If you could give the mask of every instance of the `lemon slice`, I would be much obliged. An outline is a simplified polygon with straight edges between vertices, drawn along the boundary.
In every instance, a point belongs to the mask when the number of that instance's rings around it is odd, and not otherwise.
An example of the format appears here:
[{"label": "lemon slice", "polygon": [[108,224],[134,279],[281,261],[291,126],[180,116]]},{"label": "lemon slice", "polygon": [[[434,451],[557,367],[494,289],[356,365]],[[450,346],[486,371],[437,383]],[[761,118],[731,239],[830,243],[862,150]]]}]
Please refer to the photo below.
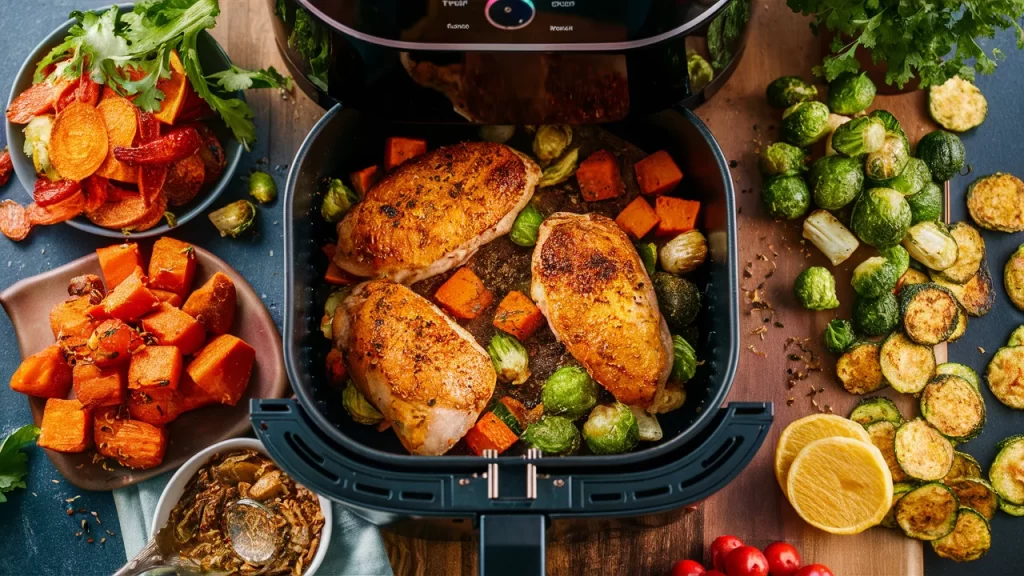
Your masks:
[{"label": "lemon slice", "polygon": [[862,441],[867,444],[871,444],[871,439],[862,425],[837,415],[827,414],[815,414],[795,421],[785,428],[778,441],[775,453],[775,473],[780,486],[783,492],[787,493],[786,481],[790,467],[800,451],[811,442],[824,438],[835,437],[844,437]]},{"label": "lemon slice", "polygon": [[790,468],[787,480],[788,490],[787,495],[796,512],[809,524],[832,534],[856,534],[881,523],[890,508],[893,492],[891,475],[882,453],[873,445],[851,438],[833,437],[814,441],[801,450]]}]

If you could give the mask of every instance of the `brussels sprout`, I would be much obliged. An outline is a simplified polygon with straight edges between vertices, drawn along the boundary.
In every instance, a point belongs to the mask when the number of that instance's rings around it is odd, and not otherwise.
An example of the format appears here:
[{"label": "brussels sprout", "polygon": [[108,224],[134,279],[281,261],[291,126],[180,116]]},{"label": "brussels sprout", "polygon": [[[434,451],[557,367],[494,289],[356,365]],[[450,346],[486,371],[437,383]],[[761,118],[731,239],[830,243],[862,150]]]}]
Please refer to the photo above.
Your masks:
[{"label": "brussels sprout", "polygon": [[783,142],[778,142],[770,145],[762,150],[759,160],[759,169],[764,177],[778,176],[790,176],[797,175],[805,169],[807,153],[802,149]]},{"label": "brussels sprout", "polygon": [[785,109],[798,103],[815,100],[819,92],[816,87],[795,76],[784,76],[776,79],[767,86],[766,93],[766,98],[770,106],[779,109]]},{"label": "brussels sprout", "polygon": [[520,246],[527,247],[531,247],[535,245],[537,241],[540,226],[544,219],[541,213],[531,204],[527,204],[524,208],[517,216],[509,233],[509,237],[512,242]]},{"label": "brussels sprout", "polygon": [[897,245],[890,248],[881,250],[880,255],[893,265],[900,276],[906,272],[910,264],[910,256],[906,249],[901,245]]},{"label": "brussels sprout", "polygon": [[353,205],[359,201],[358,195],[348,187],[339,179],[335,178],[330,181],[328,188],[324,195],[321,207],[321,215],[326,222],[335,223],[340,221],[345,214]]},{"label": "brussels sprout", "polygon": [[936,221],[941,219],[943,214],[945,199],[944,193],[941,187],[933,182],[929,182],[924,185],[920,191],[906,198],[912,214],[912,224],[927,221]]},{"label": "brussels sprout", "polygon": [[256,215],[256,207],[247,200],[238,200],[210,213],[208,217],[223,238],[229,236],[234,238],[254,227]]},{"label": "brussels sprout", "polygon": [[692,379],[696,372],[697,362],[696,354],[693,348],[682,336],[673,335],[673,364],[670,377],[672,381],[682,384]]},{"label": "brussels sprout", "polygon": [[804,220],[802,237],[808,240],[824,254],[833,265],[838,265],[847,259],[855,252],[859,245],[857,238],[832,214],[825,210],[816,210]]},{"label": "brussels sprout", "polygon": [[266,172],[258,171],[254,171],[250,176],[248,185],[249,193],[255,200],[261,204],[265,204],[271,202],[277,198],[277,189],[276,184],[272,176]]},{"label": "brussels sprout", "polygon": [[801,305],[808,310],[825,310],[837,308],[839,304],[836,292],[835,278],[828,269],[818,266],[814,266],[806,269],[799,274],[794,283],[794,292]]},{"label": "brussels sprout", "polygon": [[764,185],[761,196],[763,205],[771,216],[778,219],[795,219],[804,215],[810,207],[811,199],[810,192],[804,180],[798,176],[778,176],[767,181]]},{"label": "brussels sprout", "polygon": [[546,456],[561,456],[568,455],[576,451],[580,444],[580,435],[579,431],[570,419],[560,416],[545,416],[540,420],[529,425],[523,434],[521,438],[527,445],[538,449]]},{"label": "brussels sprout", "polygon": [[372,405],[350,380],[346,386],[342,394],[342,402],[344,408],[355,422],[366,425],[373,425],[381,422],[384,418],[382,414]]},{"label": "brussels sprout", "polygon": [[905,136],[888,134],[885,139],[881,148],[874,152],[868,154],[865,160],[865,172],[868,178],[877,181],[884,181],[898,176],[906,167],[910,159],[908,143]]},{"label": "brussels sprout", "polygon": [[509,141],[515,135],[516,125],[484,125],[479,128],[479,133],[480,139],[484,141],[503,144]]},{"label": "brussels sprout", "polygon": [[665,244],[660,250],[659,257],[662,268],[667,272],[674,274],[684,274],[694,271],[705,262],[708,252],[706,239],[700,231],[692,230],[677,236]]},{"label": "brussels sprout", "polygon": [[617,402],[610,405],[599,405],[593,409],[583,427],[583,436],[590,450],[595,454],[617,454],[630,451],[635,447],[639,438],[639,424],[629,407]]},{"label": "brussels sprout", "polygon": [[542,165],[546,165],[558,158],[563,154],[572,142],[573,134],[572,128],[567,125],[542,125],[537,128],[532,147],[535,155]]},{"label": "brussels sprout", "polygon": [[499,331],[495,333],[487,347],[487,351],[500,380],[515,385],[519,385],[525,382],[530,376],[529,363],[529,355],[526,349],[515,337]]},{"label": "brussels sprout", "polygon": [[917,156],[925,162],[935,180],[942,181],[948,180],[960,172],[964,166],[966,153],[964,144],[958,136],[949,132],[937,130],[923,136],[917,146]]},{"label": "brussels sprout", "polygon": [[944,223],[933,221],[925,221],[912,226],[903,240],[903,245],[911,256],[916,260],[932,270],[941,271],[952,266],[956,262],[959,251],[957,243]]},{"label": "brussels sprout", "polygon": [[663,431],[655,415],[635,406],[629,406],[638,424],[638,439],[641,441],[657,441],[663,439]]},{"label": "brussels sprout", "polygon": [[554,186],[563,182],[572,176],[576,172],[578,165],[578,148],[574,148],[568,152],[561,158],[544,169],[537,186],[541,188]]},{"label": "brussels sprout", "polygon": [[899,322],[899,306],[896,297],[890,292],[876,298],[856,298],[853,309],[853,324],[857,332],[869,336],[882,336],[891,333],[897,326]]},{"label": "brussels sprout", "polygon": [[868,114],[868,117],[881,120],[888,134],[894,134],[904,136],[906,135],[900,123],[896,117],[886,110],[876,110]]},{"label": "brussels sprout", "polygon": [[895,189],[906,196],[910,196],[915,194],[921,190],[927,183],[932,182],[932,176],[925,162],[919,159],[911,157],[905,169],[896,177],[882,182],[875,183],[877,186]]},{"label": "brussels sprout", "polygon": [[686,398],[686,393],[684,388],[681,384],[669,381],[665,386],[658,391],[655,396],[650,407],[647,408],[647,412],[651,414],[664,414],[678,409],[684,405]]},{"label": "brussels sprout", "polygon": [[699,54],[695,52],[689,52],[687,55],[687,65],[691,91],[695,93],[701,91],[710,83],[714,76],[714,70],[709,62]]},{"label": "brussels sprout", "polygon": [[856,159],[840,156],[824,156],[812,163],[808,176],[808,184],[811,190],[814,202],[818,207],[829,210],[839,210],[854,200],[862,192],[864,181],[863,165]]},{"label": "brussels sprout", "polygon": [[683,278],[658,270],[651,278],[660,310],[670,329],[678,331],[695,320],[701,308],[701,294],[695,284]]},{"label": "brussels sprout", "polygon": [[790,144],[800,147],[806,147],[825,137],[830,132],[829,117],[830,113],[828,107],[823,103],[815,101],[796,103],[784,111],[781,124],[780,133],[782,140]]},{"label": "brussels sprout", "polygon": [[658,259],[658,250],[657,245],[652,242],[640,243],[634,245],[649,276],[653,275],[656,270]]},{"label": "brussels sprout", "polygon": [[832,319],[826,327],[824,334],[824,341],[827,349],[831,352],[839,354],[844,352],[857,340],[851,323],[843,319]]},{"label": "brussels sprout", "polygon": [[879,150],[882,146],[886,137],[886,130],[881,120],[869,117],[859,117],[843,124],[836,128],[832,135],[831,144],[836,152],[849,157],[858,157]]},{"label": "brussels sprout", "polygon": [[320,329],[325,338],[329,340],[333,339],[333,330],[332,326],[335,313],[337,308],[340,304],[351,292],[351,288],[346,287],[332,292],[325,301],[324,310],[324,314],[321,321]]},{"label": "brussels sprout", "polygon": [[852,119],[848,117],[832,113],[829,118],[830,134],[826,137],[825,152],[825,156],[831,156],[837,154],[836,150],[832,147],[832,142],[836,129]]},{"label": "brussels sprout", "polygon": [[851,219],[851,227],[860,240],[879,249],[889,248],[896,245],[902,240],[911,224],[912,216],[909,205],[903,195],[894,190],[886,188],[872,188],[865,191],[855,204]]},{"label": "brussels sprout", "polygon": [[544,383],[541,396],[545,414],[560,415],[573,419],[579,418],[596,405],[599,390],[598,385],[584,369],[574,366],[566,366],[555,371]]},{"label": "brussels sprout", "polygon": [[49,155],[49,147],[54,120],[54,116],[49,114],[35,116],[24,128],[25,141],[23,149],[25,155],[31,158],[37,174],[44,175],[52,181],[61,180],[60,176],[52,165]]},{"label": "brussels sprout", "polygon": [[868,78],[866,73],[856,74],[841,74],[829,84],[828,106],[833,112],[846,115],[851,115],[863,111],[871,105],[876,94],[876,88],[873,82]]},{"label": "brussels sprout", "polygon": [[862,297],[875,298],[893,290],[902,274],[895,265],[882,256],[877,256],[866,259],[854,269],[851,281],[852,286],[857,294]]}]

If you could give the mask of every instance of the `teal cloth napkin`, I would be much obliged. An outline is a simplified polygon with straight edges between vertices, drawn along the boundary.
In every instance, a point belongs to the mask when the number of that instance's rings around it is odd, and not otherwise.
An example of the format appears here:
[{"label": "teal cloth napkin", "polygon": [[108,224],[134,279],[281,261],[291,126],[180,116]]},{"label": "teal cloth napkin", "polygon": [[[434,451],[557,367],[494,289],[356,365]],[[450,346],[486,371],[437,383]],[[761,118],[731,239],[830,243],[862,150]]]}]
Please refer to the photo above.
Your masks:
[{"label": "teal cloth napkin", "polygon": [[[378,528],[365,520],[355,515],[345,507],[335,503],[333,507],[333,531],[326,557],[317,574],[321,576],[389,576],[393,574]],[[114,490],[113,494],[118,513],[122,538],[127,558],[133,558],[150,539],[149,529],[160,495],[174,472],[169,472],[128,487]]]}]

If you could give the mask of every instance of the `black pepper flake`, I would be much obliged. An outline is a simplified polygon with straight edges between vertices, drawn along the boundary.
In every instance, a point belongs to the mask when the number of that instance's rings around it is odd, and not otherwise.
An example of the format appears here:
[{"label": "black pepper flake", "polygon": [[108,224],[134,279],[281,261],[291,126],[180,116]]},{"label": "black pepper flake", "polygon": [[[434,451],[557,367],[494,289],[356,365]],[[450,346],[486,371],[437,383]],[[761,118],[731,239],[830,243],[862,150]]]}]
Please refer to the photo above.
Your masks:
[{"label": "black pepper flake", "polygon": [[782,322],[776,321],[775,320],[774,325],[777,328],[784,328],[784,324]]}]

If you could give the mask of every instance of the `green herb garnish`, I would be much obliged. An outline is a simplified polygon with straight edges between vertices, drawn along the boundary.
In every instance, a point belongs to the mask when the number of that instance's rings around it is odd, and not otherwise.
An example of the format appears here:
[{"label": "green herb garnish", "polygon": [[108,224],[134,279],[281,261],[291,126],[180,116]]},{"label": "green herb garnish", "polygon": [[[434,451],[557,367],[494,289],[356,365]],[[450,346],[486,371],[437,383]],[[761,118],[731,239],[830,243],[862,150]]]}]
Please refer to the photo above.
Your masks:
[{"label": "green herb garnish", "polygon": [[21,448],[35,441],[40,433],[40,429],[33,425],[26,425],[12,432],[0,445],[0,504],[7,501],[4,493],[9,492],[17,488],[26,488],[26,484],[24,479],[28,472],[27,454],[21,452]]}]

